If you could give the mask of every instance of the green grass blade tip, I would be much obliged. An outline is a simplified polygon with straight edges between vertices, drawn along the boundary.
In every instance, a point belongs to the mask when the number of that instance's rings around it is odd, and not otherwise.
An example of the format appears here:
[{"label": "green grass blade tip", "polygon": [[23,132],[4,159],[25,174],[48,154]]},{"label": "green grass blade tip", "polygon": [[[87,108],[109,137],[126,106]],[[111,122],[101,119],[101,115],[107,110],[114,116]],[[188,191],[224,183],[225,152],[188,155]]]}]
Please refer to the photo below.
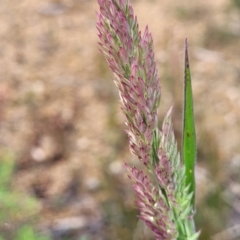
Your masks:
[{"label": "green grass blade tip", "polygon": [[184,90],[184,99],[183,122],[183,137],[182,148],[183,160],[185,165],[186,171],[186,185],[190,185],[189,192],[189,193],[193,193],[193,196],[191,202],[194,210],[195,200],[195,178],[194,169],[196,157],[196,143],[195,124],[194,117],[193,102],[192,89],[190,69],[189,63],[188,50],[188,46],[187,39],[185,39],[185,67]]}]

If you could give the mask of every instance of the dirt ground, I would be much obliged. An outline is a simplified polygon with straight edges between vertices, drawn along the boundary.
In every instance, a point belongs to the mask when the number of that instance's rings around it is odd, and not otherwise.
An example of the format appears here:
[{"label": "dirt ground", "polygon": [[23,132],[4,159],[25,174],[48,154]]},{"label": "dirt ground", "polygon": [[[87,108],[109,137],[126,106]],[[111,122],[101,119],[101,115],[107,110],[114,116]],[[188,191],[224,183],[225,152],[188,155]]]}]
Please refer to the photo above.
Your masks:
[{"label": "dirt ground", "polygon": [[[129,153],[127,138],[124,131],[124,119],[119,107],[117,91],[112,81],[112,75],[98,49],[97,45],[98,39],[95,25],[96,21],[97,1],[89,0],[48,0],[44,1],[30,0],[1,0],[0,9],[0,153],[6,150],[14,153],[16,165],[13,180],[13,189],[37,199],[40,209],[36,215],[38,229],[51,235],[53,239],[84,239],[79,237],[86,236],[86,239],[133,239],[135,230],[137,221],[133,202],[134,196],[123,167],[123,161],[137,165],[136,159]],[[203,229],[203,239],[208,239],[215,234],[232,226],[239,224],[240,178],[237,173],[240,169],[240,33],[240,1],[236,0],[189,1],[185,0],[180,3],[173,0],[136,0],[132,2],[141,30],[147,24],[153,35],[155,54],[162,85],[162,98],[159,113],[160,123],[168,108],[174,103],[174,124],[179,144],[181,137],[181,115],[183,71],[183,41],[188,36],[191,65],[198,142],[197,187],[197,201],[199,212],[197,227]]]}]

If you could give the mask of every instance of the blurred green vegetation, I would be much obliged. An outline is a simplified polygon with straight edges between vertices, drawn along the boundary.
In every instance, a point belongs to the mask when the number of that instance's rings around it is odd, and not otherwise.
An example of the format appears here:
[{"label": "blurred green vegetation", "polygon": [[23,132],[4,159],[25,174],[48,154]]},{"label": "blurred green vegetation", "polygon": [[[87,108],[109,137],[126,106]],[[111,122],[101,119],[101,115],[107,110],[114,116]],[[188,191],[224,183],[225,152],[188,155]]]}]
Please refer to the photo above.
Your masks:
[{"label": "blurred green vegetation", "polygon": [[33,222],[33,218],[39,210],[39,206],[37,202],[34,198],[26,196],[13,190],[11,184],[11,180],[13,175],[14,167],[14,155],[10,152],[5,150],[0,152],[0,239],[3,240],[49,240],[49,238],[38,234],[31,225],[34,221]]},{"label": "blurred green vegetation", "polygon": [[231,3],[232,1],[232,5],[240,10],[240,0],[232,0]]}]

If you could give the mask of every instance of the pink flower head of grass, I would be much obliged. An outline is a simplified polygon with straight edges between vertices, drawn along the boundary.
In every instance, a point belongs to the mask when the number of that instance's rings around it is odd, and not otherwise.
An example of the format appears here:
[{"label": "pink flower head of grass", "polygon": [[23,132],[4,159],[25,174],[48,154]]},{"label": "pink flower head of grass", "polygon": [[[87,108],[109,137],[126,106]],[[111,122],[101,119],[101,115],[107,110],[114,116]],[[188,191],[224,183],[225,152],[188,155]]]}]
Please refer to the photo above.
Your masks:
[{"label": "pink flower head of grass", "polygon": [[192,227],[192,215],[188,191],[188,187],[185,183],[185,168],[181,165],[176,143],[173,132],[171,121],[171,108],[165,118],[161,132],[158,128],[157,118],[160,101],[160,83],[154,58],[152,37],[147,27],[142,35],[139,30],[137,19],[134,13],[133,9],[128,0],[98,0],[100,11],[97,16],[98,20],[97,24],[98,34],[100,40],[99,45],[100,50],[105,57],[114,75],[114,81],[119,91],[122,111],[125,115],[130,148],[131,152],[136,155],[145,168],[145,173],[141,170],[131,167],[126,164],[129,174],[129,178],[132,180],[137,197],[137,205],[140,212],[139,216],[152,231],[157,240],[189,239],[193,240],[197,238]]},{"label": "pink flower head of grass", "polygon": [[98,14],[98,21],[97,25],[100,41],[99,46],[115,76],[114,80],[119,90],[122,109],[126,117],[127,132],[129,137],[131,152],[137,156],[145,165],[149,165],[152,135],[157,126],[157,111],[160,100],[160,85],[153,53],[153,42],[147,26],[142,37],[138,29],[137,19],[134,15],[133,8],[129,6],[128,1],[122,0],[113,1],[109,0],[99,0],[100,10],[100,14]]}]

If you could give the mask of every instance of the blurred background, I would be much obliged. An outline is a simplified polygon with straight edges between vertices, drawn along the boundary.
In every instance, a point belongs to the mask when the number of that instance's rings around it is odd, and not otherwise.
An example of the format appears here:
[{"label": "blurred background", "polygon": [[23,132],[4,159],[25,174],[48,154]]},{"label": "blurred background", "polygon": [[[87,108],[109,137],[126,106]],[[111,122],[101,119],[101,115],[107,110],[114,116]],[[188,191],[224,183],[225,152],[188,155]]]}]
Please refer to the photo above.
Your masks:
[{"label": "blurred background", "polygon": [[[95,26],[97,6],[97,0],[0,0],[0,7],[0,240],[7,240],[66,240],[125,240],[152,239],[137,220],[137,211],[134,204],[134,193],[123,166],[124,161],[140,167],[138,161],[129,153],[128,140],[124,131],[124,117],[120,111],[117,91],[112,81],[112,75],[97,47],[98,38]],[[179,146],[181,146],[183,62],[183,52],[184,38],[188,36],[192,76],[198,145],[198,162],[196,167],[197,195],[197,208],[196,221],[197,229],[202,229],[201,240],[216,239],[221,240],[240,239],[240,69],[240,0],[187,1],[161,0],[131,0],[142,31],[147,23],[154,38],[155,55],[161,79],[162,97],[159,113],[159,126],[167,110],[174,102],[174,127]]]}]

